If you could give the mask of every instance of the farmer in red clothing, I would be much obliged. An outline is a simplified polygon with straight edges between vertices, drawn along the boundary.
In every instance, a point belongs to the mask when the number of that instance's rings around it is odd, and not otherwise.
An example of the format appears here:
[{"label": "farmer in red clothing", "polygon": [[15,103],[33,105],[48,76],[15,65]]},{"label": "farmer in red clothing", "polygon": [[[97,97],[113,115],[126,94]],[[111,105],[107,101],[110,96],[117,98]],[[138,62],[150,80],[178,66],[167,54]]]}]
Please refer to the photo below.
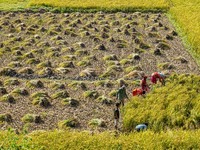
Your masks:
[{"label": "farmer in red clothing", "polygon": [[143,90],[141,88],[137,88],[133,90],[132,93],[133,96],[138,96],[143,95]]},{"label": "farmer in red clothing", "polygon": [[141,87],[143,91],[143,95],[144,94],[149,91],[149,87],[146,80],[147,80],[147,76],[143,76],[143,78],[140,82]]},{"label": "farmer in red clothing", "polygon": [[152,72],[151,78],[151,82],[154,84],[158,83],[157,82],[158,79],[162,84],[163,85],[165,85],[165,75],[162,73],[158,72],[154,72],[153,74]]}]

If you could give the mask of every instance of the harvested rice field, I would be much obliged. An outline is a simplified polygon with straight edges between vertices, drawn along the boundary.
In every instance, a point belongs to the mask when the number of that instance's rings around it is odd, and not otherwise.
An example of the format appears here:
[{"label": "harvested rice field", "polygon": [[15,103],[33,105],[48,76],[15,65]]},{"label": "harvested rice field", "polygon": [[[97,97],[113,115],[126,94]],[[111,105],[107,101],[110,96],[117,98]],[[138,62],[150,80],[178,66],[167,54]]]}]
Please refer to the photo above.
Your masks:
[{"label": "harvested rice field", "polygon": [[20,130],[27,127],[30,131],[35,130],[46,130],[69,127],[73,129],[83,130],[87,129],[92,130],[96,129],[101,131],[114,129],[113,124],[113,113],[116,91],[119,85],[119,80],[123,79],[128,86],[127,93],[131,98],[131,92],[134,88],[139,86],[139,81],[144,73],[150,76],[152,72],[161,71],[167,74],[175,73],[198,74],[200,73],[198,66],[194,60],[185,49],[179,36],[175,29],[170,23],[167,17],[162,13],[142,13],[138,12],[132,13],[105,13],[101,12],[93,13],[73,13],[57,14],[45,11],[40,13],[26,12],[0,12],[0,82],[0,106],[1,104],[0,114],[4,120],[0,125],[1,129],[5,129],[10,126]]}]

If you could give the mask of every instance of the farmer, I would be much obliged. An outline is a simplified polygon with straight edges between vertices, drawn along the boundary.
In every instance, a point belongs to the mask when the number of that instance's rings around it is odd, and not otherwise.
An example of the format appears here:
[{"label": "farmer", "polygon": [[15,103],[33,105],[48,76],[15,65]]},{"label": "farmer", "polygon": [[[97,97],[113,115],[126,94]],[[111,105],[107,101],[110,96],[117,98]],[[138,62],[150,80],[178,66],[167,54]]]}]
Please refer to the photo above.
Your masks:
[{"label": "farmer", "polygon": [[125,83],[121,80],[120,83],[120,87],[117,92],[116,97],[117,95],[117,99],[120,103],[120,105],[121,103],[123,107],[124,105],[124,100],[125,98],[128,99],[128,97],[126,93]]},{"label": "farmer", "polygon": [[151,78],[151,82],[154,84],[158,83],[157,82],[158,79],[162,84],[163,85],[165,85],[165,75],[162,73],[158,72],[154,72],[153,74],[152,72]]},{"label": "farmer", "polygon": [[135,130],[139,132],[139,131],[146,130],[148,126],[148,123],[143,123],[145,124],[140,124],[135,127]]},{"label": "farmer", "polygon": [[119,106],[120,108],[120,103],[116,103],[116,108],[114,110],[114,126],[116,130],[118,129],[119,119],[120,115]]},{"label": "farmer", "polygon": [[137,88],[132,91],[132,95],[135,96],[143,95],[144,93],[142,89],[141,88]]},{"label": "farmer", "polygon": [[140,82],[141,88],[143,90],[143,94],[144,94],[149,91],[149,87],[146,80],[147,80],[147,76],[143,76],[143,78]]}]

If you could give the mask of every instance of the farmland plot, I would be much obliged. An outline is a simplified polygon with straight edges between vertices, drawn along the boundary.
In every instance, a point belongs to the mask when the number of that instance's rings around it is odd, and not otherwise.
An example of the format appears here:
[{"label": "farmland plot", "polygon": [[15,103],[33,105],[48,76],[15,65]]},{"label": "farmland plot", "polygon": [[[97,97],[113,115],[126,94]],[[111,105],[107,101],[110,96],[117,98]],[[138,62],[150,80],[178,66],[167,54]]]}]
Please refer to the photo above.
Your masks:
[{"label": "farmland plot", "polygon": [[9,13],[1,12],[0,33],[0,52],[1,98],[0,102],[2,107],[0,111],[4,119],[1,128],[4,129],[10,125],[16,128],[22,129],[25,124],[29,123],[30,130],[41,129],[52,129],[65,126],[74,127],[81,129],[93,128],[95,124],[100,127],[100,130],[112,129],[112,118],[115,99],[115,95],[118,84],[117,80],[124,79],[128,86],[128,91],[129,95],[134,87],[138,86],[138,80],[144,72],[148,75],[155,71],[162,71],[166,73],[176,72],[177,73],[192,73],[199,74],[199,69],[192,57],[186,52],[177,33],[164,14],[142,13],[111,13],[109,14],[100,12],[96,13],[67,13],[63,14],[43,13]]}]

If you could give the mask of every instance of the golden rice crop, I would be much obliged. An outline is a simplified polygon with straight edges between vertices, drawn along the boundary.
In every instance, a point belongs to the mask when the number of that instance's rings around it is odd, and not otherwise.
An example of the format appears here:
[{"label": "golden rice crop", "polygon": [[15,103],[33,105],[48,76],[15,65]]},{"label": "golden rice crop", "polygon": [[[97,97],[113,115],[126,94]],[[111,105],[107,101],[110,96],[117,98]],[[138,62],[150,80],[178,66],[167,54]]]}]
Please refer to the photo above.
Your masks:
[{"label": "golden rice crop", "polygon": [[142,97],[134,97],[126,106],[124,110],[123,120],[124,122],[124,130],[134,130],[134,128],[137,124],[146,122],[149,123],[149,128],[157,132],[169,129],[174,129],[178,128],[187,129],[194,129],[199,128],[200,118],[200,103],[199,99],[200,95],[199,91],[200,89],[200,77],[192,75],[191,76],[185,75],[178,76],[173,74],[167,81],[166,86],[159,88],[157,86],[152,88],[154,89],[144,98]]},{"label": "golden rice crop", "polygon": [[171,2],[172,4],[173,2],[173,6],[188,6],[186,7],[191,6],[200,6],[200,1],[198,0],[170,0]]},{"label": "golden rice crop", "polygon": [[158,149],[200,149],[200,142],[199,138],[200,134],[200,130],[193,131],[173,130],[175,131],[170,131],[158,133],[155,133],[151,131],[147,131],[138,133],[124,134],[117,134],[113,132],[96,133],[94,134],[87,132],[80,132],[58,131],[39,131],[26,135],[17,135],[11,132],[0,132],[0,149],[26,149],[36,150],[40,149],[47,150],[49,149],[54,150],[58,149],[63,150],[67,149],[72,150],[82,149],[99,150],[121,149],[125,150],[136,149],[143,149],[147,150]]},{"label": "golden rice crop", "polygon": [[26,8],[26,7],[28,3],[28,1],[26,0],[0,0],[0,10],[16,10]]},{"label": "golden rice crop", "polygon": [[122,0],[124,1],[118,0],[39,0],[41,1],[35,0],[31,0],[30,3],[30,5],[41,5],[57,7],[62,7],[81,8],[106,8],[110,9],[117,8],[128,8],[132,7],[141,8],[161,8],[168,7],[168,2],[167,4],[165,0],[158,0],[160,1],[154,0],[139,0],[141,1],[135,0]]},{"label": "golden rice crop", "polygon": [[[192,51],[193,55],[197,58],[198,62],[200,59],[200,37],[197,35],[200,35],[200,1],[196,3],[194,3],[188,2],[189,6],[186,6],[182,5],[173,7],[170,9],[170,13],[173,17],[173,18],[176,22],[177,26],[180,27],[181,30],[189,43],[193,50]],[[178,4],[180,3],[176,3],[174,4]],[[193,4],[193,6],[190,5]],[[199,5],[196,5],[197,4]]]}]

